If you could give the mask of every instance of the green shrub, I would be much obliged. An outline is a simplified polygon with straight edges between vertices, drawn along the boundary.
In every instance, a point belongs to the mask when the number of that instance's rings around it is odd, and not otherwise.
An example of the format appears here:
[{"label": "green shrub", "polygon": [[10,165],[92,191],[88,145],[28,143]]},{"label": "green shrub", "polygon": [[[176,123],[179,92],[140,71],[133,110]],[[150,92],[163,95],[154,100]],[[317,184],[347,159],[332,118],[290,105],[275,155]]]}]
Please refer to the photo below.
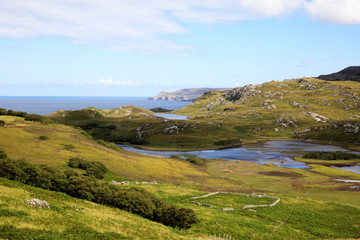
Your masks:
[{"label": "green shrub", "polygon": [[68,166],[72,168],[79,168],[80,162],[81,161],[83,160],[79,158],[70,158],[68,162]]},{"label": "green shrub", "polygon": [[39,136],[39,140],[43,140],[44,141],[50,139],[46,136]]},{"label": "green shrub", "polygon": [[320,151],[319,152],[315,151],[313,152],[308,152],[302,155],[304,156],[301,157],[309,159],[328,160],[343,160],[360,159],[360,155],[350,153],[339,151],[332,152]]},{"label": "green shrub", "polygon": [[70,144],[63,144],[63,148],[66,150],[71,151],[75,149],[76,147],[74,145]]},{"label": "green shrub", "polygon": [[206,165],[206,160],[203,158],[198,157],[198,156],[186,154],[184,154],[180,156],[184,157],[182,158],[188,161],[193,164],[202,166]]},{"label": "green shrub", "polygon": [[25,118],[26,121],[34,121],[46,123],[49,123],[50,121],[49,119],[41,115],[35,114],[28,114]]},{"label": "green shrub", "polygon": [[86,174],[89,176],[90,176],[94,177],[98,179],[103,179],[105,176],[105,174],[108,170],[105,165],[99,162],[91,162],[78,158],[71,158],[70,160],[69,158],[68,166],[72,168],[78,168],[86,170]]},{"label": "green shrub", "polygon": [[20,111],[14,111],[10,109],[7,111],[7,115],[11,116],[26,117],[28,114],[26,112]]},{"label": "green shrub", "polygon": [[15,116],[15,111],[14,111],[10,109],[8,110],[7,111],[7,115],[11,116]]},{"label": "green shrub", "polygon": [[0,108],[0,115],[7,115],[7,113],[6,109],[2,108]]},{"label": "green shrub", "polygon": [[235,139],[225,139],[227,140],[222,140],[215,142],[214,141],[214,145],[222,146],[226,146],[234,144],[239,144],[240,142],[239,140]]},{"label": "green shrub", "polygon": [[4,126],[5,125],[5,121],[1,120],[0,121],[0,126]]},{"label": "green shrub", "polygon": [[0,150],[0,159],[4,159],[7,158],[7,154],[2,150]]},{"label": "green shrub", "polygon": [[111,130],[115,130],[116,128],[116,126],[111,124],[111,125],[106,126],[107,129]]}]

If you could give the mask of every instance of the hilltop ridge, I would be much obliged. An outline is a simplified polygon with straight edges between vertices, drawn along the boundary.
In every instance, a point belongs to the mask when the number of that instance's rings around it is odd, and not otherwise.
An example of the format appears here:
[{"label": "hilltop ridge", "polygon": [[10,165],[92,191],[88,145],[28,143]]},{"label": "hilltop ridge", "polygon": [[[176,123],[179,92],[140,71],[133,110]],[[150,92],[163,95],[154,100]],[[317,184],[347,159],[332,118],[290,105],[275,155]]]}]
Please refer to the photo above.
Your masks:
[{"label": "hilltop ridge", "polygon": [[355,81],[360,82],[360,66],[350,66],[336,73],[334,73],[326,75],[321,75],[317,78],[320,79],[330,81]]}]

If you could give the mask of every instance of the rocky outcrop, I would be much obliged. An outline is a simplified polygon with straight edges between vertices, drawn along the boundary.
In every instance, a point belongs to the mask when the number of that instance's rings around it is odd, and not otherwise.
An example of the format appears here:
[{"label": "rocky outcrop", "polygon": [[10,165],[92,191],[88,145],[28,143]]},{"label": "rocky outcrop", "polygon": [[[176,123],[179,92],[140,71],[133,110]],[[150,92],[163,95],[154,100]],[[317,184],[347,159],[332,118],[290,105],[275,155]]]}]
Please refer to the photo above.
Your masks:
[{"label": "rocky outcrop", "polygon": [[312,119],[318,122],[327,122],[329,119],[326,117],[316,113],[312,112],[306,112],[307,115]]},{"label": "rocky outcrop", "polygon": [[131,185],[146,184],[156,184],[154,185],[159,184],[155,181],[151,182],[142,181],[144,182],[130,181],[125,181],[119,182],[112,180],[110,183],[118,185]]},{"label": "rocky outcrop", "polygon": [[297,101],[294,101],[290,102],[290,105],[295,107],[307,109],[310,108],[304,104],[296,102]]},{"label": "rocky outcrop", "polygon": [[336,73],[334,73],[326,75],[321,75],[317,78],[319,79],[329,81],[355,81],[360,82],[360,66],[350,66]]},{"label": "rocky outcrop", "polygon": [[298,125],[298,123],[294,117],[289,115],[290,114],[282,114],[281,116],[276,119],[275,118],[275,123],[280,126],[285,128],[292,127],[297,127]]},{"label": "rocky outcrop", "polygon": [[254,84],[250,84],[240,88],[235,88],[224,93],[223,96],[229,101],[234,102],[238,101],[243,102],[248,98],[246,97],[256,96],[261,93],[261,90],[256,89],[256,86],[258,86]]},{"label": "rocky outcrop", "polygon": [[50,207],[49,203],[43,200],[37,199],[38,198],[35,198],[27,200],[24,202],[29,205],[34,207],[43,208],[50,209]]}]

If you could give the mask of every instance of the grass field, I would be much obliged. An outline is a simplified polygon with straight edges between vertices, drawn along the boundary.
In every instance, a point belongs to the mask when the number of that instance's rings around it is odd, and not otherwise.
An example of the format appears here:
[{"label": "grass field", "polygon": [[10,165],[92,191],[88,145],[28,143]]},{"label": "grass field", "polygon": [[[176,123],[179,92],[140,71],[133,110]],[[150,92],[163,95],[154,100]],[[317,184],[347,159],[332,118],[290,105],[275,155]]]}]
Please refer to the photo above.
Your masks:
[{"label": "grass field", "polygon": [[[350,187],[360,186],[356,183],[333,182],[332,178],[343,178],[360,179],[359,175],[313,163],[310,170],[280,168],[269,164],[261,165],[243,161],[210,160],[203,166],[194,165],[185,160],[151,157],[122,150],[116,151],[99,144],[77,129],[59,124],[46,124],[25,121],[20,117],[0,116],[6,123],[0,130],[0,149],[4,150],[10,158],[17,159],[23,158],[32,163],[43,164],[59,168],[67,168],[66,164],[69,158],[76,157],[104,163],[110,171],[105,177],[105,181],[136,180],[159,181],[158,185],[136,185],[143,188],[170,203],[193,209],[201,221],[191,228],[182,232],[119,210],[72,198],[64,194],[39,189],[0,178],[0,210],[1,234],[15,234],[20,239],[20,235],[41,236],[45,239],[74,238],[109,239],[207,239],[211,236],[229,234],[234,239],[346,239],[360,238],[360,191]],[[192,204],[187,198],[199,196],[216,191],[243,193],[266,193],[267,195],[281,198],[280,203],[272,208],[260,208],[253,212],[246,210],[225,212]],[[206,204],[208,200],[215,205],[232,207],[244,204],[257,204],[256,200],[250,198],[245,200],[234,195],[220,195],[216,197],[202,200]],[[34,209],[24,204],[25,199],[34,197],[49,201],[52,210]],[[0,235],[0,238],[10,238],[9,235]],[[47,136],[41,140],[40,136]],[[120,186],[126,188],[131,186]]]}]

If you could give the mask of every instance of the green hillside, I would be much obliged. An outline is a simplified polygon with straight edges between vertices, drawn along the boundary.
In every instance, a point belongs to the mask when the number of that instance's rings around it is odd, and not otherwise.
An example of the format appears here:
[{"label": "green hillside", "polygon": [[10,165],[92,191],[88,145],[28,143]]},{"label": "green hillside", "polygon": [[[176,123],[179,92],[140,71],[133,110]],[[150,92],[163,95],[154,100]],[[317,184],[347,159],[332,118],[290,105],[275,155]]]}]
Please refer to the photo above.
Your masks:
[{"label": "green hillside", "polygon": [[151,115],[152,111],[131,107],[125,107],[126,111],[110,110],[87,109],[76,111],[59,111],[48,116],[55,121],[81,127],[95,138],[113,142],[126,142],[142,148],[155,149],[188,149],[213,149],[236,146],[257,141],[272,140],[294,140],[329,143],[359,150],[360,146],[359,138],[360,130],[360,83],[352,81],[338,81],[332,82],[311,78],[301,78],[278,82],[274,81],[258,85],[250,85],[230,90],[208,92],[193,102],[172,113],[190,116],[190,120],[166,120]]},{"label": "green hillside", "polygon": [[[68,169],[67,163],[69,159],[74,157],[103,163],[109,170],[103,181],[158,181],[157,185],[139,184],[135,187],[144,189],[170,204],[182,207],[193,209],[200,221],[187,230],[182,231],[156,223],[118,209],[89,202],[85,200],[76,199],[64,194],[37,188],[0,178],[0,238],[20,239],[24,236],[36,236],[40,239],[78,238],[105,239],[207,239],[216,236],[232,235],[232,239],[300,239],[359,238],[360,234],[358,223],[360,214],[359,192],[355,188],[358,184],[332,181],[333,178],[360,179],[359,174],[320,165],[313,159],[310,170],[279,168],[269,164],[262,165],[241,161],[210,160],[203,166],[190,163],[185,160],[152,157],[125,151],[121,149],[114,150],[98,143],[81,130],[59,124],[26,121],[22,117],[0,116],[5,125],[0,127],[0,148],[12,159],[23,159],[34,164],[42,164],[62,170]],[[229,193],[264,193],[282,200],[274,207],[257,208],[252,210],[223,211],[194,204],[188,199],[217,191],[228,192],[211,198],[202,198],[199,202],[217,207],[228,207],[241,208],[246,204],[262,204],[268,202]],[[24,204],[24,200],[37,197],[50,203],[51,210],[33,208]],[[120,185],[119,188],[126,189],[135,185]]]}]

